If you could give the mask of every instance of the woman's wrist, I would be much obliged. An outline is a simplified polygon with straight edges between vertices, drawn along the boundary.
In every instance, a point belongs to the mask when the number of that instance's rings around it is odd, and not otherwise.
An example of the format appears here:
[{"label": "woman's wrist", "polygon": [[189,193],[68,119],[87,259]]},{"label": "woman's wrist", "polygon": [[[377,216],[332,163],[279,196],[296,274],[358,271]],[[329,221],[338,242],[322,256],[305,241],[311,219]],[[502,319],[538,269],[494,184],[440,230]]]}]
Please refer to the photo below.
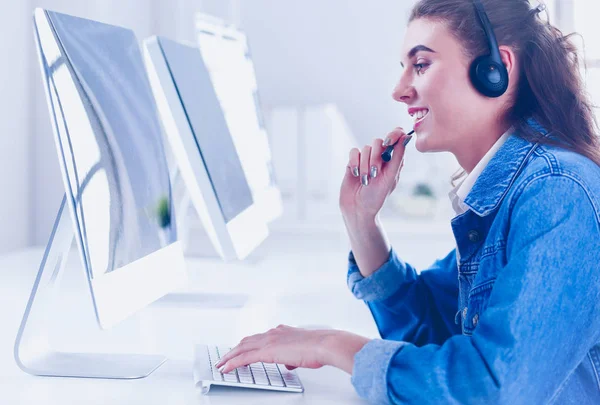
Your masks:
[{"label": "woman's wrist", "polygon": [[346,226],[349,239],[354,258],[363,277],[367,277],[383,265],[388,259],[391,246],[381,225],[377,216],[369,220],[350,220],[346,222]]},{"label": "woman's wrist", "polygon": [[356,216],[344,217],[344,221],[349,237],[357,240],[366,237],[371,234],[381,231],[381,224],[378,216]]},{"label": "woman's wrist", "polygon": [[322,364],[332,366],[343,370],[350,374],[352,374],[355,356],[371,339],[343,331],[333,330],[326,334],[322,342],[321,349]]}]

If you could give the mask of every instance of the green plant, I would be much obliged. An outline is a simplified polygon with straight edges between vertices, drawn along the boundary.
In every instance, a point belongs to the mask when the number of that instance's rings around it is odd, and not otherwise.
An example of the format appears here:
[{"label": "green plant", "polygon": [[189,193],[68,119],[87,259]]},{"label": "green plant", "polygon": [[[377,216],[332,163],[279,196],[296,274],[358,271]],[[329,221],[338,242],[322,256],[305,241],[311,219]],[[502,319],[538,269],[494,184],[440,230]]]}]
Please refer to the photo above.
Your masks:
[{"label": "green plant", "polygon": [[422,196],[430,198],[435,198],[435,196],[432,189],[428,184],[424,183],[420,183],[416,184],[413,190],[413,195],[416,196]]},{"label": "green plant", "polygon": [[161,228],[165,228],[169,226],[171,221],[170,205],[169,200],[166,196],[160,199],[156,209],[156,212],[159,225]]}]

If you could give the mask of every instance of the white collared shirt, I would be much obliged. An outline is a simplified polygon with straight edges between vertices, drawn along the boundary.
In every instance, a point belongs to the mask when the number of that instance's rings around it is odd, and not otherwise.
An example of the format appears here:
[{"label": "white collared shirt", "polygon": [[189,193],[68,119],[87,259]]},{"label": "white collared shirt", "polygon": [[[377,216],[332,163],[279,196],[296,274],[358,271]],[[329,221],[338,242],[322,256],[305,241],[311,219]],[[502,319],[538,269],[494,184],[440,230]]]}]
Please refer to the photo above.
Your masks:
[{"label": "white collared shirt", "polygon": [[456,215],[460,215],[470,209],[464,202],[467,195],[468,195],[480,174],[481,174],[491,159],[508,138],[513,131],[512,127],[504,133],[488,151],[466,178],[465,178],[450,191],[448,195]]}]

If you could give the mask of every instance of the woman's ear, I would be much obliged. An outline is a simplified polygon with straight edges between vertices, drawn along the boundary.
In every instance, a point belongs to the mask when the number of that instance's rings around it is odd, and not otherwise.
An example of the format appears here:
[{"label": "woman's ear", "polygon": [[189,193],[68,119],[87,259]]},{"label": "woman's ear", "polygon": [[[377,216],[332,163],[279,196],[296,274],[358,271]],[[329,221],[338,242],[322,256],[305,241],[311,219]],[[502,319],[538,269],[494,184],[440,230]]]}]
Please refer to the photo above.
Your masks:
[{"label": "woman's ear", "polygon": [[502,61],[508,72],[509,78],[509,82],[513,79],[514,75],[519,71],[516,68],[516,56],[512,48],[508,47],[510,46],[500,45],[499,49]]},{"label": "woman's ear", "polygon": [[519,77],[519,70],[517,64],[516,54],[511,47],[502,45],[498,47],[500,52],[502,62],[506,68],[508,73],[509,85],[508,89],[507,94],[513,94],[516,90],[518,85]]}]

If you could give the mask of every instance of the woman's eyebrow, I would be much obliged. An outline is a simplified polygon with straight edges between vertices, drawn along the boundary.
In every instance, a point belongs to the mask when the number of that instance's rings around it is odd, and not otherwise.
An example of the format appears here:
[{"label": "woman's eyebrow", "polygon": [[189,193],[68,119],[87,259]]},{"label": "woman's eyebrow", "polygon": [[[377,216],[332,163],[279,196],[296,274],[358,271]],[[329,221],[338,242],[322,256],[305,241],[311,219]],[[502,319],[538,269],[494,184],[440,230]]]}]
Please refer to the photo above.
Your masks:
[{"label": "woman's eyebrow", "polygon": [[[415,45],[407,54],[407,59],[409,59],[413,57],[417,52],[422,51],[428,52],[435,53],[435,51],[424,45]],[[404,65],[401,61],[400,65],[404,68]]]}]

